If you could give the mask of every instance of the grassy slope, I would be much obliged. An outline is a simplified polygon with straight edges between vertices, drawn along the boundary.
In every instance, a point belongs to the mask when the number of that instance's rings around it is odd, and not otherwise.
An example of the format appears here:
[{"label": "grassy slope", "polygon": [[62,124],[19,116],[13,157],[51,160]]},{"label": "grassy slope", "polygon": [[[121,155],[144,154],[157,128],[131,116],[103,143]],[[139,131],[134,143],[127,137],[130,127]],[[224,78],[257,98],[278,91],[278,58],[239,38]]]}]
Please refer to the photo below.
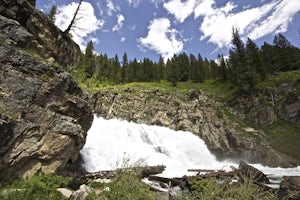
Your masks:
[{"label": "grassy slope", "polygon": [[[285,153],[299,160],[300,160],[300,153],[299,155],[300,149],[300,124],[293,122],[279,120],[269,126],[261,127],[270,139],[272,147],[280,152]],[[294,90],[288,93],[288,92],[284,94],[284,99],[296,97],[300,94],[300,70],[296,70],[294,71],[284,72],[277,75],[268,77],[266,81],[261,84],[260,87],[265,88],[275,88],[283,84],[294,85]],[[274,103],[277,104],[282,104],[282,99]]]}]

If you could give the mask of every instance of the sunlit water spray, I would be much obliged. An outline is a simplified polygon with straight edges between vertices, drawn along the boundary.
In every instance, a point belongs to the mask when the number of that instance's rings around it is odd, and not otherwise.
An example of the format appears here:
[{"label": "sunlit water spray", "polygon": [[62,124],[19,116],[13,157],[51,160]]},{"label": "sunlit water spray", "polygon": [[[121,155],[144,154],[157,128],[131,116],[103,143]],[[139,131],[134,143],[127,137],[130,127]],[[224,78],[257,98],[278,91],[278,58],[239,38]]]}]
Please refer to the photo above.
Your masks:
[{"label": "sunlit water spray", "polygon": [[[231,161],[217,161],[214,155],[210,152],[202,139],[189,132],[175,131],[168,128],[156,126],[152,126],[113,119],[107,120],[101,118],[95,117],[91,129],[89,130],[85,146],[81,151],[84,162],[83,167],[89,172],[94,172],[104,170],[112,170],[121,167],[127,167],[141,164],[146,165],[165,165],[166,169],[162,175],[169,177],[179,177],[185,175],[189,175],[187,169],[222,169],[229,170],[231,166],[238,167],[238,164]],[[259,164],[252,165],[265,173],[280,177],[284,175],[300,175],[300,167],[284,169],[285,168],[275,168],[265,167]]]}]

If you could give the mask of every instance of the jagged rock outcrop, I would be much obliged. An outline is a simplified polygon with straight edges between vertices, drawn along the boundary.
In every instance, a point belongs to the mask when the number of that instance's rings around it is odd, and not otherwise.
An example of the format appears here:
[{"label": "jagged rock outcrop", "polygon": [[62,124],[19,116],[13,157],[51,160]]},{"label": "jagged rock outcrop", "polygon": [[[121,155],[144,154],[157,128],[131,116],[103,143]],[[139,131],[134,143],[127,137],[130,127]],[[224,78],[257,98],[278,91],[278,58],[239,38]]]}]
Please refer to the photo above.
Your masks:
[{"label": "jagged rock outcrop", "polygon": [[31,176],[37,172],[42,172],[49,173],[58,171],[63,168],[69,163],[75,162],[78,156],[80,150],[84,145],[87,132],[90,127],[93,120],[92,110],[83,98],[85,97],[81,90],[66,72],[56,67],[34,59],[22,51],[10,46],[1,44],[0,47],[0,181],[8,180],[18,176]]},{"label": "jagged rock outcrop", "polygon": [[[49,17],[34,8],[35,7],[29,3],[35,4],[35,1],[19,0],[0,0],[0,15],[10,19],[9,23],[3,23],[3,17],[0,18],[2,25],[0,31],[0,39],[3,42],[12,42],[23,47],[30,48],[34,50],[43,58],[55,61],[64,66],[71,65],[79,61],[81,52],[79,46],[71,39],[69,35],[65,34],[53,24]],[[15,30],[22,33],[23,37],[19,38],[15,36],[20,34],[15,34]]]},{"label": "jagged rock outcrop", "polygon": [[29,48],[30,44],[31,43],[33,39],[33,35],[28,32],[24,27],[20,25],[17,21],[9,19],[1,15],[0,16],[0,39],[4,42],[8,44],[16,45],[23,48]]},{"label": "jagged rock outcrop", "polygon": [[262,132],[253,129],[249,127],[244,127],[239,123],[238,119],[230,119],[231,115],[227,113],[227,111],[223,104],[208,96],[200,91],[192,91],[186,94],[171,93],[161,94],[164,92],[148,90],[136,92],[105,91],[97,94],[91,98],[95,107],[95,111],[101,116],[107,118],[118,118],[139,123],[144,123],[154,125],[165,126],[175,130],[189,131],[201,137],[206,143],[211,152],[215,154],[220,159],[230,158],[243,159],[249,162],[258,162],[272,166],[289,166],[294,165],[298,162],[273,150]]},{"label": "jagged rock outcrop", "polygon": [[[283,83],[277,86],[270,88],[266,88],[259,92],[255,95],[249,96],[242,96],[229,103],[239,116],[250,123],[254,124],[258,126],[264,126],[269,125],[273,123],[278,120],[291,121],[300,124],[300,95],[299,91],[300,85],[300,80],[292,84]],[[295,71],[296,74],[300,72]]]}]

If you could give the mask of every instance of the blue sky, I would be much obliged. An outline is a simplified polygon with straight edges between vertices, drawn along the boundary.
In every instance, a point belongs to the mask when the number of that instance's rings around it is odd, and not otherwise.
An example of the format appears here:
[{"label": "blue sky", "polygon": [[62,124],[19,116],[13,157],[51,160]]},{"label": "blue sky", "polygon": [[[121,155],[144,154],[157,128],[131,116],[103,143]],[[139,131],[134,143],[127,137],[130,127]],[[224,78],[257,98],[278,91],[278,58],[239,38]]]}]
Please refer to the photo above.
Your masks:
[{"label": "blue sky", "polygon": [[[299,0],[234,0],[230,1],[220,0],[97,0],[84,0],[79,13],[80,17],[77,24],[77,28],[72,29],[73,38],[80,46],[84,50],[88,41],[93,40],[96,53],[102,54],[106,53],[109,57],[113,57],[118,54],[120,61],[125,51],[130,61],[134,58],[141,59],[148,57],[156,62],[161,54],[165,60],[176,54],[184,52],[188,54],[192,53],[196,55],[199,53],[204,57],[215,60],[218,54],[222,54],[227,55],[230,47],[231,35],[232,26],[238,27],[241,35],[243,39],[250,38],[260,45],[265,41],[271,44],[276,33],[283,33],[292,44],[298,47],[300,46],[300,4]],[[58,7],[55,24],[64,31],[70,20],[78,4],[78,0],[37,0],[37,8],[48,13],[52,5],[56,5]]]}]

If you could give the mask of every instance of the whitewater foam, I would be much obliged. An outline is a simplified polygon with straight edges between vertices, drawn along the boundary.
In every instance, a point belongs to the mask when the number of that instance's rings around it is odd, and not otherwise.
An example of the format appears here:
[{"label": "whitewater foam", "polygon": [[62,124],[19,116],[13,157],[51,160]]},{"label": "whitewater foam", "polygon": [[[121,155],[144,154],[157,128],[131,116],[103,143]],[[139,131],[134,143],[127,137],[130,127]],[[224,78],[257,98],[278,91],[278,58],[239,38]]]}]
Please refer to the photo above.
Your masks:
[{"label": "whitewater foam", "polygon": [[[202,139],[195,135],[189,132],[179,131],[175,131],[165,127],[152,126],[113,119],[107,120],[95,116],[93,124],[88,133],[86,143],[81,152],[84,162],[83,167],[89,172],[94,172],[104,170],[113,170],[117,168],[144,164],[145,165],[165,165],[166,169],[162,175],[169,177],[175,177],[192,174],[187,172],[188,169],[217,169],[229,170],[232,166],[237,167],[238,163],[227,161],[220,162],[216,160],[215,156],[210,152]],[[291,175],[300,175],[300,167],[287,169],[266,167],[259,164],[252,165],[265,173],[276,176]]]}]

